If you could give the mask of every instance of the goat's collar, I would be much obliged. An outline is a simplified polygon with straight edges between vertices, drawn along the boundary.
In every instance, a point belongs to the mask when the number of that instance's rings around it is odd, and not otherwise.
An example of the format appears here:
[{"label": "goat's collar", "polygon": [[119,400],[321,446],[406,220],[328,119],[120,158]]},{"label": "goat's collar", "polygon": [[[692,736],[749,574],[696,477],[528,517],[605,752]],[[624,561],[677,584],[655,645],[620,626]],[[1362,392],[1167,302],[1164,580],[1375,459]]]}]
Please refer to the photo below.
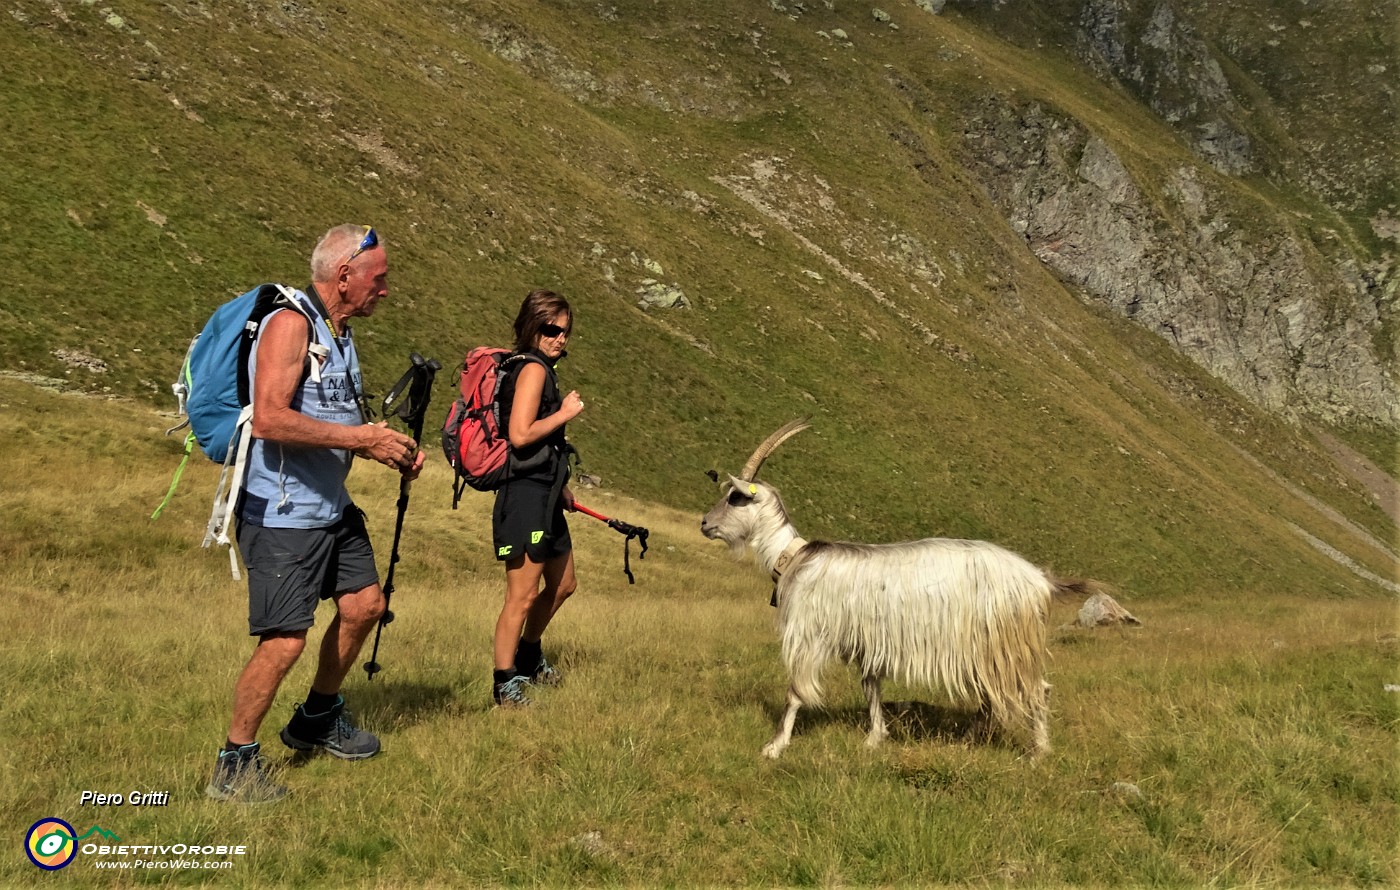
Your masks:
[{"label": "goat's collar", "polygon": [[772,571],[772,577],[775,585],[780,578],[791,566],[793,561],[800,550],[808,544],[805,539],[795,536],[784,549],[775,562]]}]

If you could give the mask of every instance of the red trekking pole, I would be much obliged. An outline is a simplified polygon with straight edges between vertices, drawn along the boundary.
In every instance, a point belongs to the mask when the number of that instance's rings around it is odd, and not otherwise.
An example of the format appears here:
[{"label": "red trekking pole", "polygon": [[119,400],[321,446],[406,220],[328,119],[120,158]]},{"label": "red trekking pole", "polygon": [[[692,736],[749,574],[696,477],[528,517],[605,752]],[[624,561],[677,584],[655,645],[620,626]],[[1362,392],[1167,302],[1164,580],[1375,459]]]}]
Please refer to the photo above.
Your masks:
[{"label": "red trekking pole", "polygon": [[630,540],[636,538],[640,541],[641,549],[639,553],[639,560],[643,559],[648,547],[649,530],[643,527],[635,526],[618,519],[608,517],[590,509],[574,500],[573,508],[579,512],[604,522],[611,528],[624,535],[624,573],[628,579],[630,584],[634,584],[635,580],[630,568]]}]

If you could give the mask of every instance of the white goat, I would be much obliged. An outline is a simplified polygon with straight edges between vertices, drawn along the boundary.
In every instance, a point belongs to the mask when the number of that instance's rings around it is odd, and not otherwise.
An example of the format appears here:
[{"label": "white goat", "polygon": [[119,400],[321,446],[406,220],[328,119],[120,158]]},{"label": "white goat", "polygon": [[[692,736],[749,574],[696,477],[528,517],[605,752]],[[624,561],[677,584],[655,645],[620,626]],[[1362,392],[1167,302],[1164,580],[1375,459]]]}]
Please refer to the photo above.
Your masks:
[{"label": "white goat", "polygon": [[732,476],[721,498],[701,521],[704,536],[725,541],[738,556],[748,545],[762,567],[773,575],[783,658],[791,677],[787,708],[774,738],[762,749],[765,756],[776,759],[789,744],[799,707],[820,704],[822,668],[834,657],[859,665],[872,726],[865,743],[873,748],[887,736],[880,700],[881,678],[942,689],[956,701],[973,704],[1005,730],[1027,739],[1032,757],[1048,752],[1048,684],[1044,680],[1047,613],[1052,594],[1093,589],[1090,582],[1056,580],[1015,554],[988,542],[932,538],[913,542],[880,545],[804,541],[792,523],[776,489],[755,479],[762,462],[786,439],[808,427],[804,421],[793,421],[773,433],[751,456],[739,478]]}]

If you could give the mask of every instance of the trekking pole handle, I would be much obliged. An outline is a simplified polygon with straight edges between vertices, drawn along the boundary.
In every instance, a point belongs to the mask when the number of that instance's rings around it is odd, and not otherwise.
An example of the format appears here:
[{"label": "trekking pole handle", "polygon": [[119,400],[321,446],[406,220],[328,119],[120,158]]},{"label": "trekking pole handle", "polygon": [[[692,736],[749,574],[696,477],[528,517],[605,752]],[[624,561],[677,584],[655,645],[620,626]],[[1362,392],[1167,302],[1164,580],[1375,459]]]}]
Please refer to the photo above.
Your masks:
[{"label": "trekking pole handle", "polygon": [[[408,427],[415,442],[421,447],[422,429],[436,371],[441,370],[441,364],[435,359],[426,359],[413,351],[410,355],[410,367],[392,388],[384,400],[383,407],[385,418],[396,417]],[[395,588],[394,580],[396,567],[400,559],[399,549],[412,481],[405,477],[400,479],[400,488],[394,534],[388,573],[383,585],[384,609],[377,624],[371,657],[364,665],[368,682],[383,668],[377,660],[381,636],[384,626],[393,621],[395,616],[390,606]],[[407,388],[407,398],[399,403]],[[398,402],[397,408],[390,410]]]},{"label": "trekking pole handle", "polygon": [[[394,385],[384,399],[382,411],[385,417],[398,417],[410,428],[416,441],[420,437],[425,412],[431,396],[430,392],[436,372],[441,369],[441,363],[435,359],[425,359],[414,351],[410,356],[410,366]],[[401,400],[405,390],[407,390],[407,400]]]}]

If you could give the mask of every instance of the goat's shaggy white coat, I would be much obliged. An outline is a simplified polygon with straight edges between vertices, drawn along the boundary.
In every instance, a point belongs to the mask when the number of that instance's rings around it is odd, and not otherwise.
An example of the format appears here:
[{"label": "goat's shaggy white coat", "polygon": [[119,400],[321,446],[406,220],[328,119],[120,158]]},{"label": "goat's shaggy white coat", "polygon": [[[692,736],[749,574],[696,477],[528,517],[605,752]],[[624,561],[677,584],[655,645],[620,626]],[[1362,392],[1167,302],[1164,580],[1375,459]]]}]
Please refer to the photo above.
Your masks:
[{"label": "goat's shaggy white coat", "polygon": [[[1015,554],[988,542],[935,538],[896,544],[806,543],[776,584],[783,657],[791,678],[787,709],[777,732],[762,753],[776,759],[789,743],[799,707],[821,702],[821,672],[834,657],[859,665],[872,723],[866,744],[875,746],[887,735],[880,704],[880,681],[887,676],[907,684],[943,689],[955,701],[973,705],[1002,727],[1025,740],[1033,757],[1048,752],[1048,684],[1044,680],[1047,613],[1056,589],[1081,589],[1082,582],[1060,582]],[[725,541],[738,553],[748,546],[769,573],[786,547],[799,537],[775,489],[763,483],[731,477],[732,486],[702,521],[702,533]]]}]

